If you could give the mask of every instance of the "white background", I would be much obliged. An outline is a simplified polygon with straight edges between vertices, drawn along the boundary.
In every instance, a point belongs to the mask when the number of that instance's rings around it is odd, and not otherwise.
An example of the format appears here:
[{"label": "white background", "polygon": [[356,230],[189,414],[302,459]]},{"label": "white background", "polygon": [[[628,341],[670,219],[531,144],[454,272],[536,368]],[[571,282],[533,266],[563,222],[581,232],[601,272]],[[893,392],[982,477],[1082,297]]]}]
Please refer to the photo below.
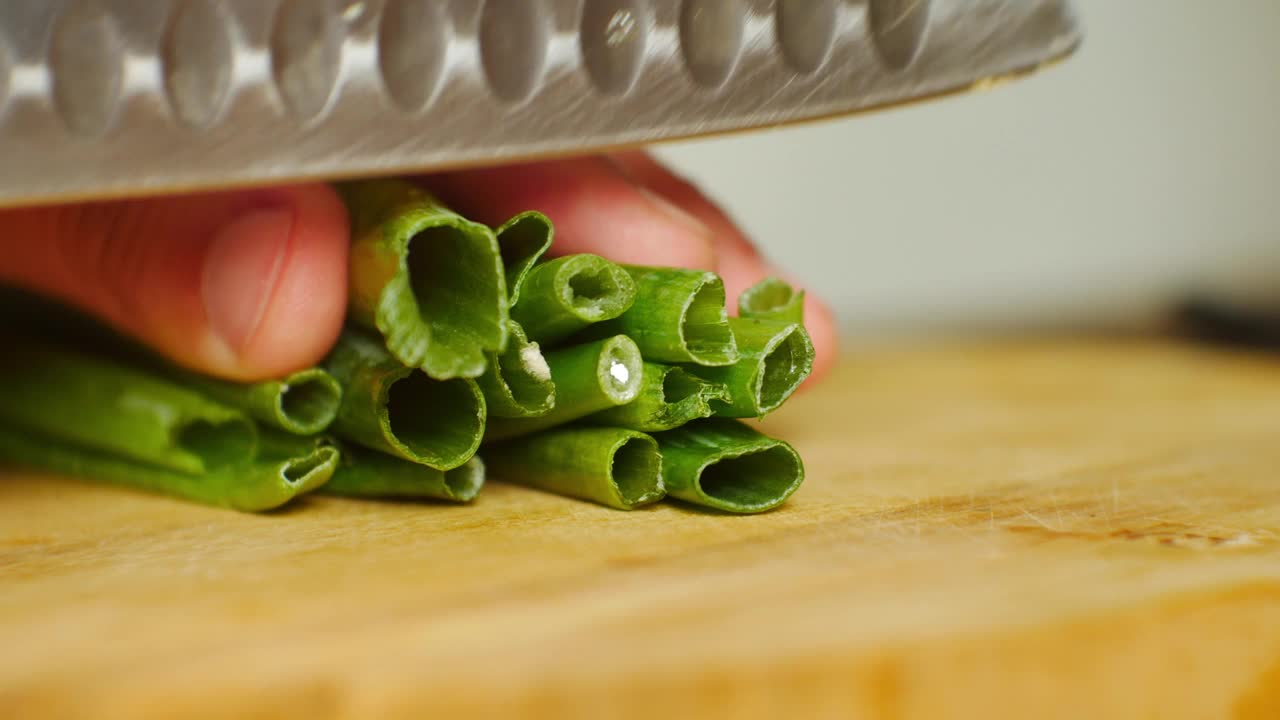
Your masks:
[{"label": "white background", "polygon": [[724,203],[764,248],[832,302],[849,337],[1151,322],[1188,288],[1212,284],[1256,297],[1274,287],[1280,297],[1280,0],[1077,0],[1087,36],[1082,50],[1064,65],[990,92],[812,126],[665,146],[658,152]]}]

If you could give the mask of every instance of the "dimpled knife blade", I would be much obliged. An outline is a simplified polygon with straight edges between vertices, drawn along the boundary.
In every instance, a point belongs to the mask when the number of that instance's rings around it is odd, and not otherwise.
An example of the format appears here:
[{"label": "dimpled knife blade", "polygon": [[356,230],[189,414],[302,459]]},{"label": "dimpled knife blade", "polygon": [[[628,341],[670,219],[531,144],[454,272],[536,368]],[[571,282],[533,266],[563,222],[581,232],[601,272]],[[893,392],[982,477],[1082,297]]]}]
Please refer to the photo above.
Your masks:
[{"label": "dimpled knife blade", "polygon": [[0,205],[214,188],[311,178],[325,179],[423,171],[586,152],[835,116],[940,95],[1029,71],[1069,55],[1080,42],[1080,27],[1068,0],[3,0],[0,8]]}]

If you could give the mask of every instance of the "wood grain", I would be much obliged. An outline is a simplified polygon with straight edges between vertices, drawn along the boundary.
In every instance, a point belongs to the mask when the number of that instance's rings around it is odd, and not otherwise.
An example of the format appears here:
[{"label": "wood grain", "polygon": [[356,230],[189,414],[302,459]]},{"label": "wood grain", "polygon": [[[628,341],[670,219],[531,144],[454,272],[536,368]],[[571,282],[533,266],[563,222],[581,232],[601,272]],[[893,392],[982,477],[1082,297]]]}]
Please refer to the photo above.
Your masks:
[{"label": "wood grain", "polygon": [[689,716],[939,718],[961,717],[1280,718],[1280,358],[1231,355],[1160,342],[1067,340],[877,352],[848,358],[830,383],[804,395],[767,424],[807,458],[810,481],[783,510],[759,517],[726,517],[667,506],[627,514],[504,485],[491,485],[472,508],[318,498],[272,516],[246,516],[106,487],[12,475],[0,479],[0,718],[322,718],[454,717],[464,713],[569,718]]}]

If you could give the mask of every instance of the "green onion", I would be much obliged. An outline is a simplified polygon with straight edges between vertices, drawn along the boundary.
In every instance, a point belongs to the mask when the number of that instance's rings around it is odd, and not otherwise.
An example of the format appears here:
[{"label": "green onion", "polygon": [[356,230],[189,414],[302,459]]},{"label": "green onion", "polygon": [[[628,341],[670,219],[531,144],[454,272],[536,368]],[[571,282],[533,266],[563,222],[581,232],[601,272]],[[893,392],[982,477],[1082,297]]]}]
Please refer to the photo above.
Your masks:
[{"label": "green onion", "polygon": [[[244,489],[235,486],[240,484],[239,477],[228,468],[228,497],[249,497],[255,493],[262,493],[266,488],[275,486],[277,491],[287,488],[302,492],[309,492],[322,487],[329,481],[335,472],[340,459],[340,450],[321,436],[301,437],[266,428],[261,431],[261,444],[258,456],[250,465],[244,476],[254,478],[254,482],[249,482]],[[258,490],[253,490],[254,483],[260,484]],[[266,498],[258,497],[259,503]]]},{"label": "green onion", "polygon": [[431,498],[459,502],[469,502],[477,496],[485,481],[485,466],[479,457],[473,457],[461,466],[445,471],[400,459],[384,453],[344,443],[341,449],[341,459],[333,477],[323,489],[323,493],[357,497],[380,497]]},{"label": "green onion", "polygon": [[320,368],[310,368],[289,375],[282,379],[249,384],[234,383],[183,371],[177,376],[184,385],[226,405],[242,410],[258,421],[297,435],[314,435],[327,429],[336,416],[341,400],[341,387],[330,374]]},{"label": "green onion", "polygon": [[662,460],[657,443],[649,436],[638,432],[615,428],[570,427],[557,429],[508,441],[484,452],[492,476],[512,482],[594,502],[614,508],[627,510],[658,501],[665,495],[661,472]]},{"label": "green onion", "polygon": [[275,441],[268,440],[274,433],[264,433],[264,449],[257,459],[243,458],[241,462],[220,466],[204,473],[188,473],[69,443],[62,438],[51,438],[0,424],[0,462],[76,478],[113,483],[246,512],[260,512],[277,508],[294,498],[322,486],[332,476],[338,460],[338,452],[332,447],[297,443],[302,439],[283,435]]},{"label": "green onion", "polygon": [[556,393],[555,405],[549,412],[537,417],[517,418],[491,418],[485,431],[485,443],[544,430],[579,419],[608,408],[628,403],[635,399],[641,386],[642,361],[635,343],[625,336],[616,336],[588,344],[566,348],[546,355]]},{"label": "green onion", "polygon": [[680,367],[645,362],[642,371],[642,387],[636,399],[625,405],[607,409],[588,417],[587,423],[625,428],[646,432],[656,432],[673,429],[693,420],[713,416],[712,400],[728,401],[729,391],[722,385],[708,381]]},{"label": "green onion", "polygon": [[537,262],[551,247],[554,231],[550,220],[540,213],[530,211],[513,217],[495,231],[505,271],[505,276],[509,297],[509,305],[514,306],[519,299],[527,275]]},{"label": "green onion", "polygon": [[0,423],[68,445],[82,447],[175,471],[198,474],[234,464],[257,454],[258,431],[246,414],[213,401],[169,379],[113,360],[13,336],[4,338],[5,351],[0,354],[0,376],[5,384],[0,400]]},{"label": "green onion", "polygon": [[52,299],[0,286],[0,326],[11,320],[7,327],[20,328],[23,335],[63,346],[84,349],[92,348],[92,356],[108,358],[120,364],[148,374],[166,376],[175,383],[233,408],[241,410],[260,422],[298,435],[312,435],[323,431],[332,421],[339,405],[341,390],[336,381],[321,369],[311,368],[294,373],[283,379],[247,384],[226,381],[199,374],[176,366],[133,339],[119,333],[84,313]]},{"label": "green onion", "polygon": [[491,417],[531,417],[546,414],[554,407],[556,395],[550,369],[537,343],[529,342],[519,324],[511,320],[508,331],[509,339],[508,347],[504,352],[490,356],[490,368],[477,381],[485,396],[488,412]]},{"label": "green onion", "polygon": [[775,277],[769,277],[742,292],[739,298],[739,313],[740,317],[791,323],[803,323],[804,291],[795,289],[785,282]]},{"label": "green onion", "polygon": [[735,420],[711,418],[692,422],[680,428],[656,435],[663,458],[663,477],[669,495],[688,502],[732,513],[757,513],[776,508],[794,493],[803,482],[804,468],[800,457],[788,443],[770,438]]},{"label": "green onion", "polygon": [[403,366],[373,339],[357,330],[349,329],[342,336],[326,361],[326,367],[344,388],[342,403],[332,429],[341,438],[440,470],[450,470],[463,464],[474,455],[484,430],[486,411],[484,399],[475,381],[467,379],[436,380],[419,370]]},{"label": "green onion", "polygon": [[740,359],[732,365],[725,367],[704,367],[688,366],[690,371],[712,382],[721,384],[728,389],[728,400],[715,402],[715,414],[722,417],[751,418],[763,417],[779,407],[796,391],[813,369],[814,348],[803,326],[799,324],[730,317],[730,323],[738,343]]},{"label": "green onion", "polygon": [[529,338],[546,345],[556,343],[593,324],[619,317],[632,306],[636,295],[635,283],[623,268],[599,256],[587,254],[580,254],[555,259],[537,266],[530,271],[525,281],[526,286],[520,299],[511,309],[512,316],[522,324]]},{"label": "green onion", "polygon": [[680,269],[624,266],[637,285],[637,294],[633,306],[618,318],[590,328],[587,332],[596,337],[605,334],[625,334],[636,342],[646,360],[665,363],[691,363],[708,366],[730,365],[739,357],[735,340],[728,324],[723,281],[713,273]]},{"label": "green onion", "polygon": [[[9,337],[0,358],[0,374],[5,386],[0,405],[0,459],[35,469],[112,482],[247,511],[269,510],[328,481],[337,462],[337,451],[253,423],[245,413],[200,394],[202,383],[187,383],[192,378],[147,360],[136,364],[25,338]],[[251,391],[241,397],[256,397]]]},{"label": "green onion", "polygon": [[338,186],[352,215],[353,239],[350,260],[349,317],[354,323],[380,331],[391,354],[406,366],[420,368],[433,378],[479,377],[487,366],[485,354],[505,349],[508,299],[504,271],[497,240],[488,227],[465,219],[442,206],[435,198],[410,183],[381,180],[350,183]]}]

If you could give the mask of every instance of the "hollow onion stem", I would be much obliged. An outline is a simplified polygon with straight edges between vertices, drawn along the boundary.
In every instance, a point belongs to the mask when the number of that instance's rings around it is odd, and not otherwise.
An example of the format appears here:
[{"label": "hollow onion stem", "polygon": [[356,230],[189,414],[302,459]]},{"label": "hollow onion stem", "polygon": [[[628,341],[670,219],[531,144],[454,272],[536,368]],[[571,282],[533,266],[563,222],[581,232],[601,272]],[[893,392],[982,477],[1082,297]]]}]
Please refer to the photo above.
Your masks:
[{"label": "hollow onion stem", "polygon": [[520,325],[511,320],[508,331],[509,339],[507,349],[503,352],[489,356],[489,370],[476,380],[485,396],[489,417],[536,417],[547,413],[554,407],[556,394],[550,370],[538,344],[528,341]]},{"label": "hollow onion stem", "polygon": [[607,408],[628,403],[635,399],[641,385],[641,357],[635,343],[624,336],[616,336],[587,344],[562,349],[547,354],[546,358],[556,390],[556,400],[553,408],[542,416],[522,418],[491,418],[485,431],[485,443],[545,430],[582,418]]},{"label": "hollow onion stem", "polygon": [[708,417],[714,414],[713,401],[728,401],[729,392],[723,385],[709,381],[680,367],[645,362],[642,371],[642,386],[637,396],[632,402],[593,414],[584,421],[590,424],[626,428],[643,432],[657,432],[673,429],[693,420]]},{"label": "hollow onion stem", "polygon": [[447,471],[440,470],[398,458],[388,454],[347,443],[341,446],[341,459],[332,478],[321,491],[327,494],[373,498],[429,498],[463,503],[471,501],[478,495],[485,481],[485,466],[479,457],[472,457],[462,465]]},{"label": "hollow onion stem", "polygon": [[484,451],[489,468],[495,478],[597,503],[618,509],[628,510],[658,501],[664,494],[661,472],[662,462],[657,443],[649,436],[639,432],[616,428],[566,427],[509,440]]},{"label": "hollow onion stem", "polygon": [[433,379],[476,378],[486,370],[486,354],[505,350],[508,291],[498,242],[492,230],[448,210],[432,196],[408,182],[376,180],[340,184],[338,188],[351,214],[353,240],[349,263],[349,321],[380,332],[390,353],[406,366],[423,369]]},{"label": "hollow onion stem", "polygon": [[323,486],[331,477],[338,461],[338,452],[331,447],[295,442],[303,439],[290,436],[278,443],[266,442],[259,456],[200,472],[187,472],[144,462],[92,448],[72,444],[62,439],[34,434],[0,423],[0,463],[76,478],[111,483],[246,512],[259,512],[275,509],[295,498]]},{"label": "hollow onion stem", "polygon": [[731,365],[738,357],[736,343],[727,321],[724,284],[714,273],[671,268],[624,266],[636,284],[637,292],[633,305],[618,318],[594,326],[585,331],[594,337],[610,334],[624,334],[635,341],[646,360],[663,363],[689,363],[707,366]]},{"label": "hollow onion stem", "polygon": [[733,419],[711,418],[693,422],[674,430],[655,435],[661,449],[663,461],[663,477],[669,495],[684,501],[732,513],[759,513],[775,508],[784,503],[801,485],[804,478],[804,468],[800,456],[788,443],[770,438]]},{"label": "hollow onion stem", "polygon": [[460,466],[476,453],[485,425],[486,409],[483,395],[474,379],[435,380],[420,370],[406,367],[393,358],[380,343],[359,330],[348,329],[343,334],[325,362],[326,368],[344,387],[342,403],[331,431],[340,438],[444,471]]},{"label": "hollow onion stem", "polygon": [[804,291],[795,289],[784,281],[775,277],[768,277],[740,293],[739,302],[739,317],[803,324]]},{"label": "hollow onion stem", "polygon": [[260,422],[297,435],[313,435],[325,431],[336,417],[341,400],[341,387],[329,373],[319,368],[309,368],[291,374],[281,379],[245,384],[230,382],[189,372],[182,372],[176,376],[184,385],[226,405],[242,410]]},{"label": "hollow onion stem", "polygon": [[554,232],[550,219],[541,213],[530,211],[514,216],[495,231],[504,268],[510,306],[514,306],[518,301],[528,274],[538,261],[551,248]]},{"label": "hollow onion stem", "polygon": [[686,366],[691,373],[727,388],[728,399],[714,401],[715,414],[722,417],[749,418],[763,417],[780,407],[799,387],[813,370],[814,348],[804,327],[800,324],[743,318],[730,318],[729,322],[737,341],[740,357],[734,364],[722,367]]},{"label": "hollow onion stem", "polygon": [[0,371],[4,391],[0,395],[0,423],[69,446],[80,447],[171,470],[197,474],[233,464],[256,455],[259,437],[256,425],[242,412],[215,402],[164,375],[93,354],[17,336],[1,338]]},{"label": "hollow onion stem", "polygon": [[635,283],[623,268],[596,255],[580,254],[554,259],[537,266],[528,273],[520,299],[512,307],[511,316],[521,323],[530,339],[546,345],[554,344],[593,324],[617,318],[631,307],[636,295]]}]

